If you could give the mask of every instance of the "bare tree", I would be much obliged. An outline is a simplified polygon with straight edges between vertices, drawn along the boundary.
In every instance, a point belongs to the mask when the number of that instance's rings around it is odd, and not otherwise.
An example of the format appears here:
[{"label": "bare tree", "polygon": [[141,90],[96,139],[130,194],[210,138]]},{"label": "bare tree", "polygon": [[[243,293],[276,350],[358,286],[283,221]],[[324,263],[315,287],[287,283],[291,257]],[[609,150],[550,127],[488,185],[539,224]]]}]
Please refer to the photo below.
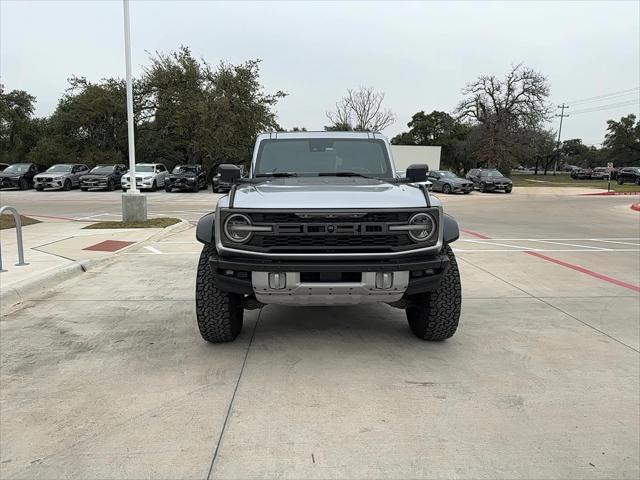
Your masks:
[{"label": "bare tree", "polygon": [[461,92],[465,97],[455,110],[459,119],[475,121],[483,127],[484,138],[478,155],[483,162],[489,165],[508,166],[513,158],[513,152],[518,140],[518,132],[527,129],[538,129],[550,116],[551,110],[547,100],[549,93],[549,86],[546,78],[541,74],[520,64],[512,66],[511,70],[502,80],[492,76],[481,75],[477,80],[466,85]]},{"label": "bare tree", "polygon": [[332,122],[332,126],[325,128],[334,130],[338,128],[347,130],[368,131],[378,132],[392,124],[395,120],[395,116],[391,110],[382,107],[385,96],[384,92],[377,92],[371,87],[361,87],[357,90],[349,89],[346,96],[336,103],[335,111],[331,112],[327,112],[327,118]]}]

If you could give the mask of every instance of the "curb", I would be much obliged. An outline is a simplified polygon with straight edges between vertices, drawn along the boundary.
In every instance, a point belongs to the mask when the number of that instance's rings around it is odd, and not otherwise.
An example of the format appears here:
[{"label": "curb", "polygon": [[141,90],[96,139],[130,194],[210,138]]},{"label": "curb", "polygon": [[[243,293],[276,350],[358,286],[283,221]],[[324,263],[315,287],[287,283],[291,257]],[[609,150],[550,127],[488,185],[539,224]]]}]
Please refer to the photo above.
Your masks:
[{"label": "curb", "polygon": [[635,203],[630,206],[630,209],[640,212],[640,202],[636,203]]},{"label": "curb", "polygon": [[59,284],[87,271],[94,270],[116,260],[121,253],[135,246],[143,245],[148,242],[156,241],[169,234],[185,230],[192,225],[187,221],[182,219],[177,223],[169,226],[146,239],[128,246],[110,255],[102,257],[75,261],[58,269],[47,272],[37,278],[27,279],[5,288],[0,289],[0,312],[4,315],[9,311],[22,304],[31,297],[48,288],[53,284]]}]

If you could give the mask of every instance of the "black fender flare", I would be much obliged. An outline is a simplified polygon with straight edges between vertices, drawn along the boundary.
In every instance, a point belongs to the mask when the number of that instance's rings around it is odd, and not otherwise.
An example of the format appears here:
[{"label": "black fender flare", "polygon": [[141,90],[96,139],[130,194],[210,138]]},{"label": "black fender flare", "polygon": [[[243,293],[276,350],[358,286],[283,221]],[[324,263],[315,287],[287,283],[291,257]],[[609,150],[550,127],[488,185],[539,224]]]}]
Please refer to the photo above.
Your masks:
[{"label": "black fender flare", "polygon": [[210,212],[212,213],[207,214],[200,218],[197,224],[196,229],[196,240],[204,244],[214,244],[215,240],[215,212]]},{"label": "black fender flare", "polygon": [[460,237],[458,222],[451,216],[445,213],[443,224],[443,242],[445,245],[454,242]]}]

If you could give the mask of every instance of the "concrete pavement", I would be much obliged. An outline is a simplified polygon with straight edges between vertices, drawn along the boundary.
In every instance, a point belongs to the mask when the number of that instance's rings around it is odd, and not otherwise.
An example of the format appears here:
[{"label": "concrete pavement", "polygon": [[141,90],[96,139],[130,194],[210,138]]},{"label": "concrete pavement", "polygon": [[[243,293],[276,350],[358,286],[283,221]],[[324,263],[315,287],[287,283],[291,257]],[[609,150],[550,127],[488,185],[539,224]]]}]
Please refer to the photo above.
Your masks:
[{"label": "concrete pavement", "polygon": [[444,343],[419,342],[410,334],[402,311],[382,305],[342,308],[290,308],[273,306],[245,313],[244,331],[233,344],[207,345],[198,336],[192,299],[199,248],[192,228],[123,252],[116,261],[61,284],[0,321],[0,478],[637,478],[640,474],[639,295],[633,288],[640,285],[640,216],[615,200],[572,198],[562,203],[549,196],[512,196],[507,203],[497,195],[445,197],[447,208],[458,216],[465,231],[456,246],[462,275],[464,300],[460,331]]}]

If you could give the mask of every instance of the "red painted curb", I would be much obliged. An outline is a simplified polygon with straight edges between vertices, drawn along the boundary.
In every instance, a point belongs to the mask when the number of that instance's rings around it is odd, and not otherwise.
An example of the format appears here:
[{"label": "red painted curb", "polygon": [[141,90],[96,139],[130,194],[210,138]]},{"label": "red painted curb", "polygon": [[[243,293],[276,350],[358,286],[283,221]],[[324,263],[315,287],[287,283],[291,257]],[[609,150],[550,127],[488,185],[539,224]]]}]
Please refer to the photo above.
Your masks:
[{"label": "red painted curb", "polygon": [[630,206],[631,209],[636,211],[640,211],[640,201],[639,203],[635,203]]},{"label": "red painted curb", "polygon": [[640,195],[640,191],[638,192],[608,192],[590,193],[586,193],[580,194],[578,195],[585,196],[598,196],[629,195]]}]

